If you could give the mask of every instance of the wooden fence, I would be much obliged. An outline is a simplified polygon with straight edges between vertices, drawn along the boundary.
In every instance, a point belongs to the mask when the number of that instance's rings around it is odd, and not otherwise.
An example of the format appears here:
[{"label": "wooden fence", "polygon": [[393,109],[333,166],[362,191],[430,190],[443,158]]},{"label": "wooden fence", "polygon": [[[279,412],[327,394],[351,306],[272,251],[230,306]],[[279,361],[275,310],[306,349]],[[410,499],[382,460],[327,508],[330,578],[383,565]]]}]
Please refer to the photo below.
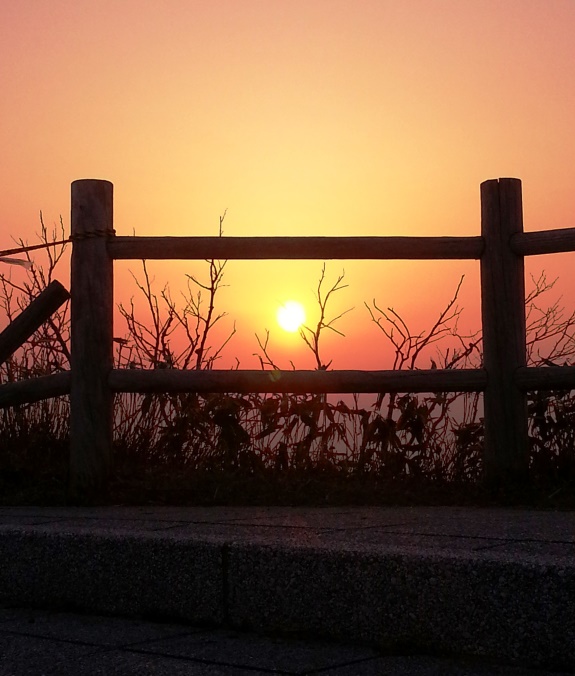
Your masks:
[{"label": "wooden fence", "polygon": [[[36,332],[71,295],[60,282],[54,280],[19,314],[10,323],[0,334],[0,365],[8,360],[17,349]],[[70,384],[69,373],[58,373],[53,375],[6,383],[0,387],[0,407],[11,406],[38,401],[50,397],[68,394],[70,390]]]},{"label": "wooden fence", "polygon": [[[485,446],[484,471],[487,483],[525,482],[529,474],[526,391],[531,390],[575,387],[575,367],[526,367],[526,342],[524,256],[575,250],[575,228],[523,233],[521,181],[511,178],[485,181],[481,186],[481,237],[138,237],[116,236],[113,227],[113,185],[103,180],[79,180],[71,184],[71,374],[62,374],[53,392],[61,395],[64,379],[68,375],[71,400],[71,427],[70,486],[72,495],[95,491],[105,485],[112,469],[113,394],[117,392],[240,392],[344,393],[484,391]],[[368,371],[299,371],[273,372],[241,370],[119,370],[113,368],[113,261],[117,259],[319,259],[476,259],[480,260],[483,346],[483,368],[462,370]],[[43,395],[51,395],[47,385]]]}]

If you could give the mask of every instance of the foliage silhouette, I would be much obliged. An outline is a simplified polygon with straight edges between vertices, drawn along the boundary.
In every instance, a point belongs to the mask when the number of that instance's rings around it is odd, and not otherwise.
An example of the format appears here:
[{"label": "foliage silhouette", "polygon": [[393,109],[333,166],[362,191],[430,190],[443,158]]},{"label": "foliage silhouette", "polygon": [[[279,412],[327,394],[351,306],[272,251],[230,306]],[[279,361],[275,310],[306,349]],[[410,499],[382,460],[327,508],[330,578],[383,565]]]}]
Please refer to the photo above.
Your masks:
[{"label": "foliage silhouette", "polygon": [[[457,502],[483,499],[479,485],[483,439],[480,394],[448,392],[424,395],[376,393],[371,401],[365,394],[339,398],[325,395],[249,394],[120,394],[115,396],[115,479],[109,499],[115,502],[272,502],[324,504],[367,502]],[[144,260],[141,276],[133,275],[145,312],[138,312],[134,300],[118,309],[127,329],[124,336],[115,338],[115,360],[117,368],[145,368],[212,369],[237,331],[233,323],[220,343],[215,343],[214,327],[224,321],[227,313],[217,310],[226,261],[207,261],[207,280],[190,274],[177,302],[166,285],[158,292]],[[0,412],[0,488],[2,502],[48,502],[65,500],[69,405],[67,396],[5,409]],[[395,369],[416,369],[423,363],[448,369],[481,366],[481,336],[461,334],[457,326],[461,311],[457,303],[463,277],[435,323],[427,330],[414,332],[394,308],[384,308],[374,299],[366,305],[367,317],[393,352]],[[575,478],[575,397],[572,391],[528,393],[532,477],[540,504],[568,504]],[[568,315],[558,302],[542,304],[554,284],[541,275],[526,299],[529,362],[534,364],[573,363],[575,312]],[[1,383],[38,376],[69,368],[69,313],[66,305],[0,368]],[[0,273],[0,303],[7,322],[53,279],[66,245],[48,246],[45,265],[32,263],[22,283],[17,283],[8,275]],[[329,305],[335,293],[345,288],[343,272],[330,286],[323,265],[316,293],[318,319],[313,328],[305,326],[299,335],[312,354],[317,369],[328,369],[332,363],[320,350],[322,334],[328,330],[343,336],[336,323],[348,310],[331,318]],[[261,369],[278,369],[266,338],[255,337]],[[46,244],[62,239],[59,229],[49,232],[41,219],[40,240]],[[447,337],[451,346],[439,349]],[[225,215],[220,218],[220,236]]]}]

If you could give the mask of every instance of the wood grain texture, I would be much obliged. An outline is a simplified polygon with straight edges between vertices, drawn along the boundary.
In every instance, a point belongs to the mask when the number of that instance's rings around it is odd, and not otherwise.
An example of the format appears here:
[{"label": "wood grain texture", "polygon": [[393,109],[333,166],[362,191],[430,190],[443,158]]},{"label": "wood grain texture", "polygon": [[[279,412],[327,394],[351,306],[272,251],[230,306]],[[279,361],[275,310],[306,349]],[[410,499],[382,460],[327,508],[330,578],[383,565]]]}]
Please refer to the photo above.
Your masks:
[{"label": "wood grain texture", "polygon": [[0,333],[0,364],[4,362],[50,318],[51,315],[67,301],[70,295],[63,285],[55,279]]},{"label": "wood grain texture", "polygon": [[546,231],[526,232],[517,233],[512,236],[510,241],[513,252],[519,256],[546,254],[575,251],[575,228],[567,228],[563,229],[555,229]]},{"label": "wood grain texture", "polygon": [[159,393],[164,392],[194,392],[209,393],[213,392],[242,393],[256,392],[265,393],[277,392],[290,393],[351,393],[481,391],[485,388],[487,380],[484,370],[459,370],[361,371],[349,370],[327,371],[280,371],[226,370],[184,371],[172,369],[144,370],[128,369],[115,369],[110,373],[109,386],[115,392]]},{"label": "wood grain texture", "polygon": [[299,260],[312,259],[322,260],[339,259],[479,259],[483,250],[482,237],[133,237],[117,236],[108,242],[109,255],[115,259],[179,259],[200,260],[209,259],[232,260],[295,259]]},{"label": "wood grain texture", "polygon": [[71,354],[70,493],[73,499],[101,491],[105,488],[111,472],[113,396],[108,387],[108,376],[113,364],[113,262],[107,251],[105,234],[112,230],[113,188],[110,182],[96,180],[80,180],[72,183],[71,208],[71,220],[73,244],[71,262]]},{"label": "wood grain texture", "polygon": [[504,486],[510,483],[523,483],[527,480],[528,462],[527,416],[526,396],[515,384],[515,372],[526,364],[525,288],[524,283],[524,260],[512,251],[509,242],[511,237],[523,230],[521,184],[518,179],[498,179],[484,182],[481,186],[481,209],[482,233],[485,243],[485,250],[481,259],[481,291],[484,364],[488,377],[488,383],[484,397],[485,440],[484,471],[487,484]]}]

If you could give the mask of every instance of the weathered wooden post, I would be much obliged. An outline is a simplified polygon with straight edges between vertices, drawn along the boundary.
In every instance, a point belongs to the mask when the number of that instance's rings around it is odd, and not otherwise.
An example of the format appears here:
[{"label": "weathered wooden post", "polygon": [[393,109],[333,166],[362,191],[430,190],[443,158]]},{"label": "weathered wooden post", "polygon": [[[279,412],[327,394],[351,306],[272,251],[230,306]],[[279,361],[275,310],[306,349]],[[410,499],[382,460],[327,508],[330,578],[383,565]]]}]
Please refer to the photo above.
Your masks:
[{"label": "weathered wooden post", "polygon": [[113,396],[108,386],[108,378],[113,365],[113,261],[107,250],[107,240],[114,235],[113,224],[113,186],[109,181],[87,179],[74,181],[71,187],[71,232],[73,244],[71,260],[71,375],[70,394],[71,410],[70,433],[70,472],[69,491],[72,499],[82,499],[105,490],[111,472],[113,419]]},{"label": "weathered wooden post", "polygon": [[528,474],[527,396],[515,386],[514,376],[517,369],[526,365],[526,336],[524,258],[512,252],[510,238],[523,230],[521,180],[511,178],[497,179],[481,183],[481,228],[485,246],[481,261],[481,295],[484,367],[489,375],[484,397],[485,443],[484,462],[484,477],[488,486],[503,488],[512,484],[517,487],[525,484]]}]

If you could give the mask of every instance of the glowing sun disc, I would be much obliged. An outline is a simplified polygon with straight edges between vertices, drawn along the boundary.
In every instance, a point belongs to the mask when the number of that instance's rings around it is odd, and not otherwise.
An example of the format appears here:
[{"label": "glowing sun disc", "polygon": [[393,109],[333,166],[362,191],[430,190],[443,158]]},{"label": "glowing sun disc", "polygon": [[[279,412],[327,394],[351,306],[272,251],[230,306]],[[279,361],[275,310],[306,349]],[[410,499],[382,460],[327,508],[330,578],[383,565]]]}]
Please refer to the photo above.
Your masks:
[{"label": "glowing sun disc", "polygon": [[295,301],[287,301],[277,309],[277,321],[281,328],[288,332],[296,332],[305,321],[305,312],[303,306],[299,303]]}]

